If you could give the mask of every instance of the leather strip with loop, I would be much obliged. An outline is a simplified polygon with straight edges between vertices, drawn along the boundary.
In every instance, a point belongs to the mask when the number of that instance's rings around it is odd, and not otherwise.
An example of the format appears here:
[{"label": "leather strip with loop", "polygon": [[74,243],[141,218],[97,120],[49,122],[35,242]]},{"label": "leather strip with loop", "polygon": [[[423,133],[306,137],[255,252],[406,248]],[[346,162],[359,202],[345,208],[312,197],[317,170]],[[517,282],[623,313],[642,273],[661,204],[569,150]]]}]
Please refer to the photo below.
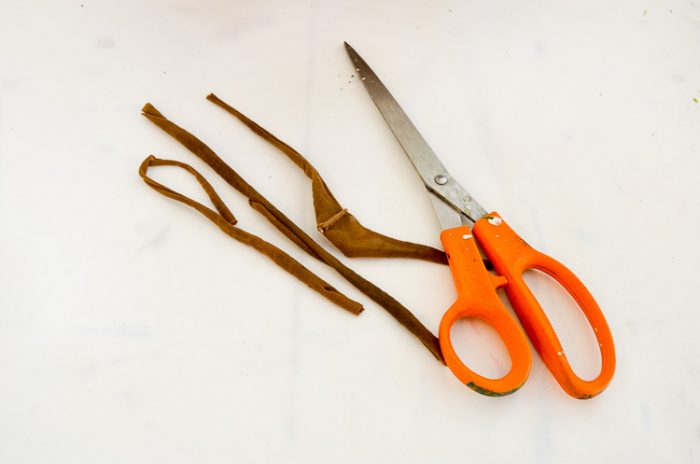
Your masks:
[{"label": "leather strip with loop", "polygon": [[[194,208],[214,223],[225,233],[236,240],[255,249],[269,258],[280,267],[332,302],[355,315],[359,315],[363,310],[362,304],[350,299],[313,273],[285,252],[264,240],[235,226],[237,220],[208,181],[198,172],[189,165],[178,161],[159,159],[151,155],[143,161],[139,169],[139,174],[149,187],[166,196]],[[211,209],[177,192],[147,176],[148,169],[154,166],[172,166],[181,168],[193,175],[206,192],[217,211]]]}]

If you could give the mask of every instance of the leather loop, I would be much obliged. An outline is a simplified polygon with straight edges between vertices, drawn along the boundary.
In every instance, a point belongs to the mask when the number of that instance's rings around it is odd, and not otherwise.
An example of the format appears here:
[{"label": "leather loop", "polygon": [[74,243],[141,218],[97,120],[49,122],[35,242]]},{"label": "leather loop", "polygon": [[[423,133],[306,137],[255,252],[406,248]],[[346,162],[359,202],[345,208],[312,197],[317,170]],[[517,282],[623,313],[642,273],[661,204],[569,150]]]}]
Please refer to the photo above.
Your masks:
[{"label": "leather loop", "polygon": [[[159,159],[152,155],[144,160],[139,169],[139,174],[149,187],[166,196],[194,208],[214,223],[226,234],[240,242],[250,246],[265,255],[286,271],[332,302],[355,315],[359,315],[363,310],[362,305],[344,295],[283,251],[266,241],[235,226],[237,220],[208,181],[191,166],[178,161]],[[215,211],[192,199],[156,181],[147,175],[149,168],[154,166],[173,166],[183,169],[193,175],[205,191],[217,210]]]}]

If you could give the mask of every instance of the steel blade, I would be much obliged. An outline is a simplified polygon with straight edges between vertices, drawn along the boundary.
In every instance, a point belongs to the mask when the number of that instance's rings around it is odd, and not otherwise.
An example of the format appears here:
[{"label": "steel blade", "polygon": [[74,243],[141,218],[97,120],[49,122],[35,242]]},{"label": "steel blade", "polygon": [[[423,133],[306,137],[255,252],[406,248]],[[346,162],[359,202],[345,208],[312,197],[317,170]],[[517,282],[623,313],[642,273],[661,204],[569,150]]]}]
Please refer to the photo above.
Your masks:
[{"label": "steel blade", "polygon": [[388,90],[368,65],[350,45],[345,43],[346,50],[367,91],[394,135],[412,163],[427,188],[457,211],[465,215],[474,223],[487,213],[450,174]]},{"label": "steel blade", "polygon": [[473,228],[473,222],[465,215],[460,212],[455,211],[453,207],[442,199],[429,191],[428,192],[431,201],[442,230],[449,229],[465,225]]}]

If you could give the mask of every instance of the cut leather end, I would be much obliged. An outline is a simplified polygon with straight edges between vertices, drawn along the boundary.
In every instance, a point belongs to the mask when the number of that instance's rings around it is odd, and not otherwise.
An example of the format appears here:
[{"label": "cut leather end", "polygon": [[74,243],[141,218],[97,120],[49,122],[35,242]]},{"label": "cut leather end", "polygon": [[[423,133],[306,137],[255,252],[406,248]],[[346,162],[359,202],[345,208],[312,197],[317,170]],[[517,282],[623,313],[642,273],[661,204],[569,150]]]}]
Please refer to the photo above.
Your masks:
[{"label": "cut leather end", "polygon": [[146,116],[163,117],[163,115],[149,102],[144,105],[141,110],[142,114],[142,115]]}]

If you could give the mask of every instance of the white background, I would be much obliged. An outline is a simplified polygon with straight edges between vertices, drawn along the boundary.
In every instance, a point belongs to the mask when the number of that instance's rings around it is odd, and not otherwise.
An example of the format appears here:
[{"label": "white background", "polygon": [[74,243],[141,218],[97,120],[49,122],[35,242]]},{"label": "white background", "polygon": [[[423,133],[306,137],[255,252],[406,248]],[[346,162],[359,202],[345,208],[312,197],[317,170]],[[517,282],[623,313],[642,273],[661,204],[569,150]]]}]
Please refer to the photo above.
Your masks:
[{"label": "white background", "polygon": [[[700,208],[700,76],[700,8],[693,1],[508,1],[375,1],[331,2],[191,1],[0,1],[0,463],[368,462],[696,462],[700,457],[698,311]],[[213,91],[298,149],[314,163],[341,202],[366,225],[396,237],[439,246],[439,229],[423,187],[354,74],[341,43],[348,40],[376,70],[447,166],[487,208],[497,209],[528,242],[572,267],[598,299],[617,341],[618,372],[607,390],[597,398],[582,402],[566,396],[536,357],[529,381],[517,394],[501,399],[485,398],[464,387],[384,311],[326,267],[304,255],[259,216],[210,169],[138,113],[146,101],[199,136],[290,217],[330,248],[314,227],[309,182],[292,163],[203,97]],[[252,250],[228,238],[197,213],[148,189],[136,174],[139,162],[150,153],[192,163],[212,181],[245,228],[279,245],[367,308],[358,319],[338,309]],[[448,268],[414,260],[343,260],[401,300],[434,332],[455,295]],[[551,306],[556,290],[542,285],[538,290],[578,371],[591,377],[598,362],[582,321]],[[153,176],[200,199],[205,196],[186,175],[163,168]],[[481,340],[480,352],[498,348],[478,327],[468,326],[458,343]],[[486,369],[504,369],[497,353],[469,356]]]}]

